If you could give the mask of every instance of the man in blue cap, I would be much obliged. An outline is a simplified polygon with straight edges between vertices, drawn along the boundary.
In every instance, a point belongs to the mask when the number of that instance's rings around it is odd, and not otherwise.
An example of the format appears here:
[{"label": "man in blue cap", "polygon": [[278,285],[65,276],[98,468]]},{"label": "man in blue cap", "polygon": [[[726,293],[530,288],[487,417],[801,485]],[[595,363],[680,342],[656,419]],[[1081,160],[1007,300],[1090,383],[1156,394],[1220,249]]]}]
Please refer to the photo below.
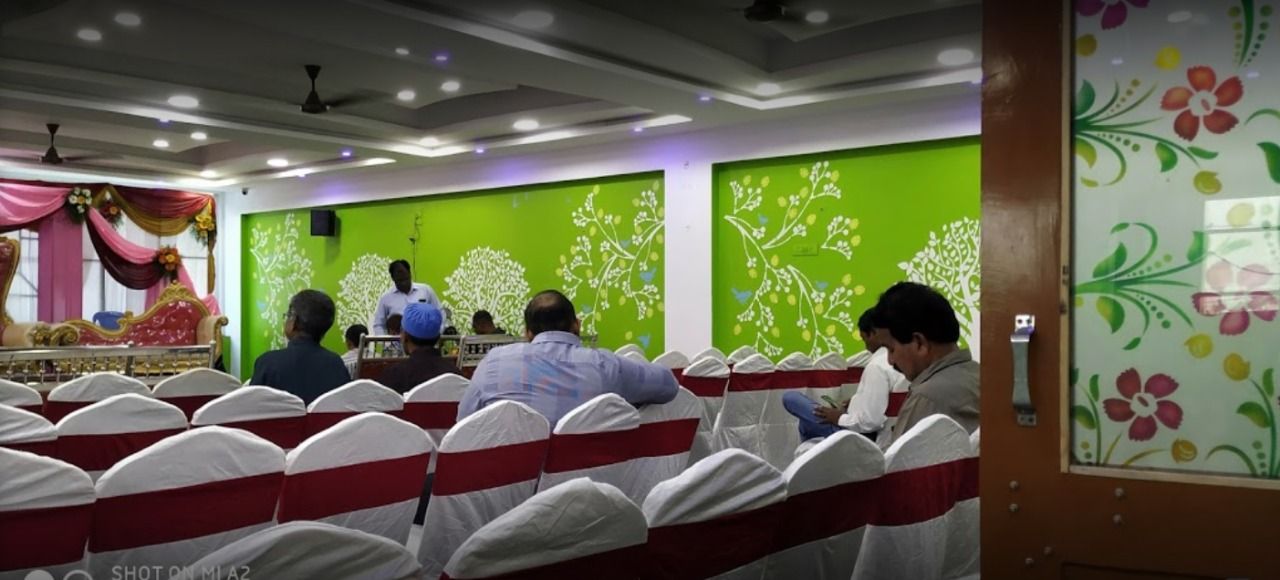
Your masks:
[{"label": "man in blue cap", "polygon": [[443,314],[438,307],[430,303],[411,303],[405,307],[401,323],[401,342],[409,359],[388,368],[380,377],[380,383],[401,393],[405,393],[417,385],[443,374],[449,373],[462,374],[454,363],[442,357],[437,345],[442,326]]}]

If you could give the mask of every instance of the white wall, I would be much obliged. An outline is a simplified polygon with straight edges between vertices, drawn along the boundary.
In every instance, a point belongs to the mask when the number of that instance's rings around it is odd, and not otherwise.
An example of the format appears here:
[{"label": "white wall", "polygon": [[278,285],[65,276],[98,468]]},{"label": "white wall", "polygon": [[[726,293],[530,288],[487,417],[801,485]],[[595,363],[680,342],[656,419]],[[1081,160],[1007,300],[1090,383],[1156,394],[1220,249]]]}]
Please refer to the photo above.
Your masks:
[{"label": "white wall", "polygon": [[712,338],[711,297],[712,167],[715,163],[973,135],[980,133],[980,100],[976,90],[963,94],[902,101],[886,105],[665,136],[646,137],[606,144],[490,159],[474,158],[438,166],[397,169],[381,167],[362,175],[325,174],[255,185],[247,197],[233,192],[222,197],[224,218],[220,223],[220,301],[231,322],[228,331],[234,341],[233,372],[239,372],[239,360],[242,305],[240,298],[241,215],[249,213],[494,188],[660,170],[665,173],[666,252],[666,348],[691,353],[709,346]]}]

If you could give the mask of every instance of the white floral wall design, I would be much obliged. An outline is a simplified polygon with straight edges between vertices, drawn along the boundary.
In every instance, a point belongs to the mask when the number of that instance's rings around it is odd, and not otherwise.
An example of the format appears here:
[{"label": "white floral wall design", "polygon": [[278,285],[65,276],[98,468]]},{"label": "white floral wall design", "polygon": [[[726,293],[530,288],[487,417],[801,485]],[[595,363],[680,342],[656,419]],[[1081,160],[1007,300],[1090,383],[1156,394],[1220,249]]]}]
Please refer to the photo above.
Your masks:
[{"label": "white floral wall design", "polygon": [[368,325],[382,295],[392,287],[388,269],[392,259],[375,253],[361,255],[353,261],[351,268],[345,276],[339,280],[339,289],[337,299],[337,319],[335,325],[343,333],[347,327],[357,324]]},{"label": "white floral wall design", "polygon": [[[632,198],[631,204],[637,211],[629,220],[620,212],[615,213],[596,206],[595,199],[601,190],[595,185],[582,204],[571,213],[572,224],[580,231],[567,254],[560,255],[556,273],[563,282],[562,291],[576,304],[583,326],[583,334],[595,334],[612,308],[632,308],[638,320],[651,319],[665,310],[662,290],[653,282],[661,266],[664,225],[664,209],[659,206],[657,194],[661,187],[661,181],[654,181],[651,186]],[[627,331],[626,340],[648,341]]]},{"label": "white floral wall design", "polygon": [[[846,273],[838,286],[830,287],[810,279],[810,275],[784,258],[783,245],[814,241],[809,235],[819,216],[810,207],[816,202],[825,198],[840,200],[839,172],[831,169],[829,161],[819,161],[799,171],[806,184],[798,190],[776,197],[776,204],[785,211],[782,222],[771,233],[768,221],[761,216],[751,220],[766,198],[771,179],[767,175],[753,185],[750,174],[729,184],[733,199],[732,212],[722,217],[739,232],[749,278],[760,282],[752,289],[733,291],[743,309],[736,315],[735,335],[747,334],[754,337],[752,344],[758,351],[775,358],[784,352],[777,340],[784,333],[777,325],[774,308],[792,308],[797,314],[796,326],[808,349],[807,355],[815,358],[829,352],[845,352],[840,335],[848,336],[854,333],[856,322],[850,311],[853,297],[866,291],[861,285],[851,287],[853,275]],[[822,238],[816,249],[838,254],[846,261],[852,261],[854,247],[860,244],[861,237],[851,233],[859,227],[858,219],[835,214],[819,232]]]},{"label": "white floral wall design", "polygon": [[272,227],[265,227],[255,224],[250,233],[250,253],[256,263],[254,282],[258,285],[261,298],[256,305],[259,318],[264,322],[262,333],[270,342],[271,348],[281,348],[286,344],[281,329],[282,317],[293,294],[311,286],[312,266],[311,260],[303,254],[298,244],[300,236],[300,219],[289,213],[282,223]]},{"label": "white floral wall design", "polygon": [[908,280],[931,286],[947,297],[955,311],[960,327],[962,340],[976,357],[980,351],[980,312],[979,308],[981,227],[977,220],[966,217],[945,225],[941,233],[930,231],[928,243],[909,261],[898,264],[900,269],[906,274]]},{"label": "white floral wall design", "polygon": [[507,251],[484,246],[469,250],[460,258],[458,267],[445,279],[447,286],[442,297],[445,305],[453,314],[455,325],[466,325],[476,310],[487,310],[492,314],[497,325],[512,334],[520,334],[523,330],[523,310],[530,296],[530,287],[525,277],[525,267],[513,259]]}]

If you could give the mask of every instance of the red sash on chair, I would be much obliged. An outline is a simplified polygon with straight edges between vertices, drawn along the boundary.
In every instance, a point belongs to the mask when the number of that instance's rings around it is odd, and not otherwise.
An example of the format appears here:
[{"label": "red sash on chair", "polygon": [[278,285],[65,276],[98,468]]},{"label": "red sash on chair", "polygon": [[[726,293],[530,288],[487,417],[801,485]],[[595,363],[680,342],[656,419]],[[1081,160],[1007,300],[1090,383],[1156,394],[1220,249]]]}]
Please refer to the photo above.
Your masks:
[{"label": "red sash on chair", "polygon": [[536,481],[540,476],[549,444],[548,438],[528,442],[462,452],[441,452],[437,458],[436,475],[432,488],[432,496],[443,496],[467,493],[530,481]]},{"label": "red sash on chair", "polygon": [[651,578],[706,578],[727,572],[767,557],[772,553],[782,515],[783,503],[778,503],[767,507],[700,522],[668,525],[649,529],[648,542]]},{"label": "red sash on chair", "polygon": [[50,422],[55,424],[67,415],[74,411],[89,406],[96,401],[60,401],[46,400],[43,409],[43,414]]},{"label": "red sash on chair", "polygon": [[230,428],[242,429],[269,441],[284,449],[291,449],[298,446],[305,438],[306,416],[302,415],[293,416],[219,423],[219,426]]},{"label": "red sash on chair", "polygon": [[459,401],[424,401],[422,402],[406,402],[401,417],[405,420],[425,430],[448,430],[456,423]]},{"label": "red sash on chair", "polygon": [[431,452],[421,454],[322,469],[285,476],[279,504],[278,521],[311,520],[418,499],[421,495]]},{"label": "red sash on chair", "polygon": [[82,559],[92,520],[94,503],[78,505],[8,511],[0,511],[0,571],[43,567],[76,562]]},{"label": "red sash on chair", "polygon": [[187,418],[188,422],[190,422],[195,411],[206,403],[219,397],[219,395],[186,395],[184,396],[179,396],[158,398],[158,400],[174,405],[183,411]]},{"label": "red sash on chair", "polygon": [[107,470],[121,460],[169,436],[181,433],[186,429],[167,429],[153,431],[103,434],[77,435],[66,435],[59,437],[57,447],[58,458],[87,471],[100,471]]}]

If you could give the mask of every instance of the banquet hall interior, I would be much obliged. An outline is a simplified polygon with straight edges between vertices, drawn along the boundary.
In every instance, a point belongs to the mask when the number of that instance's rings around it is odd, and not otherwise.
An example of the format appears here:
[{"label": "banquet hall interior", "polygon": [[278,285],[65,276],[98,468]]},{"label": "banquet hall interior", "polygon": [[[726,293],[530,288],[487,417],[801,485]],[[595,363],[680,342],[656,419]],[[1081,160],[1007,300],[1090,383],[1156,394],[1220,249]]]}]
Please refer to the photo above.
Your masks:
[{"label": "banquet hall interior", "polygon": [[5,0],[0,3],[0,580],[66,578],[1045,578],[1049,579],[1280,578],[1273,545],[1280,506],[1280,320],[1280,0]]}]

